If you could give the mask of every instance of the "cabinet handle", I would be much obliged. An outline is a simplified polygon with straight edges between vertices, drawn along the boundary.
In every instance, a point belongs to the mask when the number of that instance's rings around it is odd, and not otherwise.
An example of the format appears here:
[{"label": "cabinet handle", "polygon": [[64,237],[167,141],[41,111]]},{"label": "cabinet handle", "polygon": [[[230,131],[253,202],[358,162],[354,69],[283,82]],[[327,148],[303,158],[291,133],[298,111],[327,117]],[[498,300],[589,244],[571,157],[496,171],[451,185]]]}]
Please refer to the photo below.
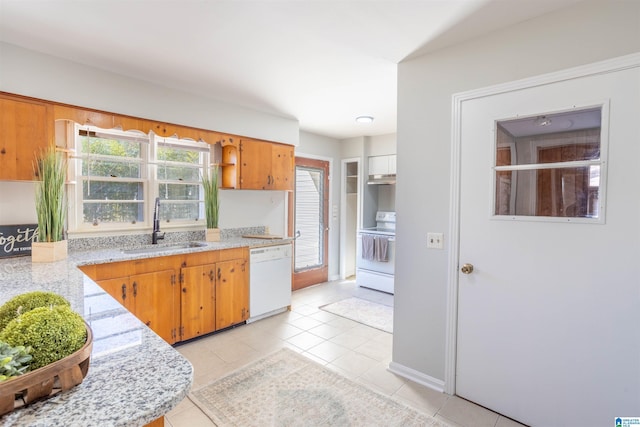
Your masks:
[{"label": "cabinet handle", "polygon": [[6,154],[6,150],[4,147],[0,150],[0,154]]},{"label": "cabinet handle", "polygon": [[123,283],[122,286],[122,300],[124,301],[126,298],[126,284]]},{"label": "cabinet handle", "polygon": [[137,282],[134,281],[133,284],[133,296],[136,297],[137,295]]},{"label": "cabinet handle", "polygon": [[217,279],[220,280],[221,276],[221,270],[219,267],[217,270]]},{"label": "cabinet handle", "polygon": [[209,273],[209,277],[210,281],[214,281],[215,277],[213,269],[211,269]]}]

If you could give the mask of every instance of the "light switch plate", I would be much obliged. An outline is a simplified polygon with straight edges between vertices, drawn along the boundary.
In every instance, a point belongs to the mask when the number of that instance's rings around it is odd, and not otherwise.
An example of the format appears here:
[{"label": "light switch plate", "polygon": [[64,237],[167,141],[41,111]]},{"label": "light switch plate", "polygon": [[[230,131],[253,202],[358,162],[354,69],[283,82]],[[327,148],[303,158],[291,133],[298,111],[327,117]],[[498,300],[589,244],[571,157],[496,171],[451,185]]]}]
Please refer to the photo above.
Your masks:
[{"label": "light switch plate", "polygon": [[428,233],[427,236],[427,248],[439,249],[443,249],[444,245],[444,240],[443,233]]}]

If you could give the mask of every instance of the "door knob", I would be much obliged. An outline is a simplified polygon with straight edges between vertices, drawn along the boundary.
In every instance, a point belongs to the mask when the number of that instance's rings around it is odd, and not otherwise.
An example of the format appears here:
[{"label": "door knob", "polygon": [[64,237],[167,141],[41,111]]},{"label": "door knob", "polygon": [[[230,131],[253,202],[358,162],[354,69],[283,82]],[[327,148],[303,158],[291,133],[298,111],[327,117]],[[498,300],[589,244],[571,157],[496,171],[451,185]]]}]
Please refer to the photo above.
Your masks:
[{"label": "door knob", "polygon": [[464,274],[470,274],[473,272],[474,268],[472,264],[467,264],[469,263],[465,264],[461,267],[461,272]]}]

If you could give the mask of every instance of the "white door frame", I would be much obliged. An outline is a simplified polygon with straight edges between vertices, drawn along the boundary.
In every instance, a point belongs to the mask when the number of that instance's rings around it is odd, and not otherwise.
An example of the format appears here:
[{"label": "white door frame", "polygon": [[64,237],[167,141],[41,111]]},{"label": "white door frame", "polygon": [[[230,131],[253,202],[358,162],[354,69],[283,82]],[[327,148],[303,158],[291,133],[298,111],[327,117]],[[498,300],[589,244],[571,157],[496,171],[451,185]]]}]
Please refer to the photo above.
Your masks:
[{"label": "white door frame", "polygon": [[556,83],[584,77],[620,71],[627,69],[640,67],[640,52],[629,55],[574,68],[470,91],[452,95],[452,129],[450,191],[451,196],[450,211],[452,216],[449,231],[451,246],[449,254],[448,271],[447,307],[444,388],[445,393],[452,395],[456,393],[456,369],[458,302],[458,279],[460,228],[460,213],[461,147],[462,105],[466,101],[494,95]]}]

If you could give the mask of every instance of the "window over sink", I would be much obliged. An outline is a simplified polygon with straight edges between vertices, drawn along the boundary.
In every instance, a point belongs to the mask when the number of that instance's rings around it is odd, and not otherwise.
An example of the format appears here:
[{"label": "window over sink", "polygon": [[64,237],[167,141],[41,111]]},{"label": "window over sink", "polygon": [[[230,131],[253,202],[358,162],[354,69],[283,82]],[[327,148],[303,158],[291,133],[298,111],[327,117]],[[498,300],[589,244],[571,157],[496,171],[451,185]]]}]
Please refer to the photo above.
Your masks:
[{"label": "window over sink", "polygon": [[151,227],[155,197],[160,197],[160,219],[163,227],[176,227],[202,224],[204,220],[203,194],[200,178],[210,165],[210,144],[183,139],[159,137],[152,132],[146,134],[136,131],[120,131],[116,129],[104,129],[70,123],[76,154],[69,163],[69,175],[76,178],[69,194],[70,203],[69,222],[69,232],[91,232],[111,230],[143,230]]}]

